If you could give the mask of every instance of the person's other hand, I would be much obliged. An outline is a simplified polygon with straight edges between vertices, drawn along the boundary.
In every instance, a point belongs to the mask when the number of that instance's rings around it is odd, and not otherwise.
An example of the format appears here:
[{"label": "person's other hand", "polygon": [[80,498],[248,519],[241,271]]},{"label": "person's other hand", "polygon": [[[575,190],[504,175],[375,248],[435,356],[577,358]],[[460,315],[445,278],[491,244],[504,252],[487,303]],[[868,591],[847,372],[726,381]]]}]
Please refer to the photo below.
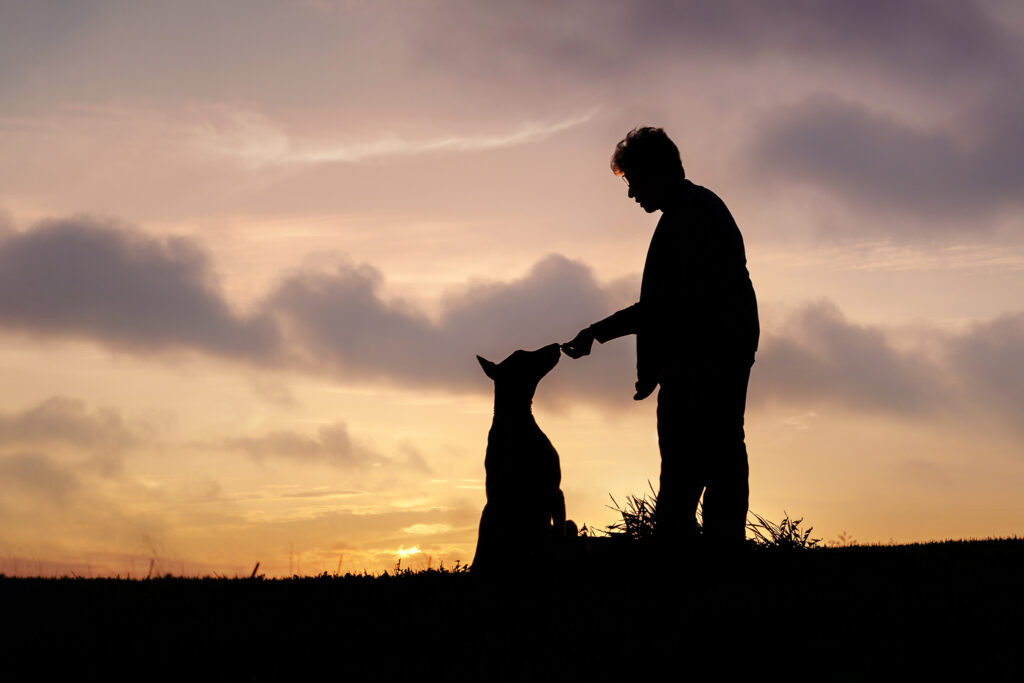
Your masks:
[{"label": "person's other hand", "polygon": [[589,328],[585,328],[578,333],[574,339],[568,342],[561,344],[561,350],[571,358],[577,359],[590,354],[594,338],[593,334],[590,332]]}]

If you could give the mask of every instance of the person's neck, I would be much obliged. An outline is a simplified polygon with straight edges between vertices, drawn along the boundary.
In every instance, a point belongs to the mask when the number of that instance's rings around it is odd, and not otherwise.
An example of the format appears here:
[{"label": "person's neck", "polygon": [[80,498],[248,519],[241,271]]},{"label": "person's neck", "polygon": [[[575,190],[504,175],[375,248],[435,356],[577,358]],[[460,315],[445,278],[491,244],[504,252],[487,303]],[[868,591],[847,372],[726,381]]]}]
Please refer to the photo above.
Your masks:
[{"label": "person's neck", "polygon": [[684,178],[679,178],[678,181],[674,181],[666,187],[665,197],[660,208],[663,214],[671,212],[685,203],[687,197],[692,184],[690,181]]}]

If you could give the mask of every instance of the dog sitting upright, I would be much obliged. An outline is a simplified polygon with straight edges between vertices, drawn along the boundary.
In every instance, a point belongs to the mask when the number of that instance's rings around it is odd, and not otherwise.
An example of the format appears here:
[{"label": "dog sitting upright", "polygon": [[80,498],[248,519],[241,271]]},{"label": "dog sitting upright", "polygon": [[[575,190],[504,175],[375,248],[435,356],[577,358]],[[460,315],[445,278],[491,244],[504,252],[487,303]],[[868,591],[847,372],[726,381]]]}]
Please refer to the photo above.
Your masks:
[{"label": "dog sitting upright", "polygon": [[534,351],[517,350],[498,365],[477,355],[485,374],[495,382],[494,418],[489,432],[485,461],[487,501],[481,517],[476,553],[472,565],[474,572],[490,572],[500,568],[500,558],[513,554],[517,561],[540,552],[550,536],[575,535],[575,524],[566,521],[565,502],[560,486],[561,474],[558,454],[536,422],[532,413],[532,400],[538,383],[559,361],[561,352],[557,342]]}]

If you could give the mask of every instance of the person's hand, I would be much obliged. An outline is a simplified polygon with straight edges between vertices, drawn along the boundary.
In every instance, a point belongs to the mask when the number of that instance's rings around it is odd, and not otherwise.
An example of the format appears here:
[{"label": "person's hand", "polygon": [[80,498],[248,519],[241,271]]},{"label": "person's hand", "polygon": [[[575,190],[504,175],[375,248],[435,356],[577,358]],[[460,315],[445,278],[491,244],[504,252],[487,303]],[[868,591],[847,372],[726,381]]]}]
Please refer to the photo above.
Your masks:
[{"label": "person's hand", "polygon": [[636,393],[633,398],[638,401],[643,400],[652,394],[658,383],[646,384],[642,385],[640,381],[635,382]]},{"label": "person's hand", "polygon": [[568,342],[561,344],[561,350],[571,358],[577,359],[590,354],[594,338],[592,333],[589,328],[585,328],[578,333],[574,339]]}]

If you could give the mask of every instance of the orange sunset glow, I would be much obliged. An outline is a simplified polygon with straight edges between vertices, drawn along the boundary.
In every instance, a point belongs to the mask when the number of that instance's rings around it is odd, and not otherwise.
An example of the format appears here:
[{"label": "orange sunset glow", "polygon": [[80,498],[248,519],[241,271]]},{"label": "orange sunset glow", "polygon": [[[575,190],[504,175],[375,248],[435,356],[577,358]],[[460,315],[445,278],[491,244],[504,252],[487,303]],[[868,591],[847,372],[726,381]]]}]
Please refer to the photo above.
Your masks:
[{"label": "orange sunset glow", "polygon": [[[803,517],[827,543],[887,543],[1021,535],[1024,524],[1024,165],[1024,5],[994,0],[905,5],[877,22],[854,3],[640,2],[493,3],[318,0],[136,2],[0,2],[0,572],[9,575],[245,575],[257,564],[269,576],[448,566],[472,561],[484,498],[484,458],[494,387],[476,360],[570,340],[580,329],[637,300],[644,259],[657,218],[638,209],[608,165],[615,144],[635,126],[661,126],[678,144],[687,176],[724,199],[741,229],[760,314],[761,340],[750,379],[746,418],[751,510],[772,519]],[[654,398],[634,402],[635,344],[631,336],[604,344],[579,361],[563,358],[537,388],[533,414],[560,455],[567,514],[581,526],[604,528],[619,517],[608,505],[657,486],[659,467]]]}]

